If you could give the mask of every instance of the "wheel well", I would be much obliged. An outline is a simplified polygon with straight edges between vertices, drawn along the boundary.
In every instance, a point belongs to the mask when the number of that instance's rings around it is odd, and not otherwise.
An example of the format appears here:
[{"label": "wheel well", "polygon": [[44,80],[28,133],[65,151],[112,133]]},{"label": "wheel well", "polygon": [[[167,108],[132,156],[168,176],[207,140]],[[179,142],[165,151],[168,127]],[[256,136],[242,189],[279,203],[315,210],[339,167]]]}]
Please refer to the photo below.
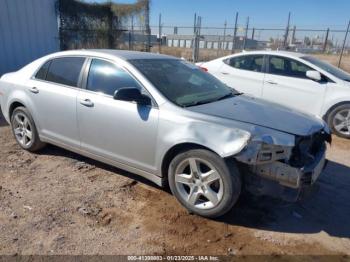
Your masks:
[{"label": "wheel well", "polygon": [[328,115],[337,107],[345,104],[350,104],[350,101],[342,101],[344,102],[340,102],[330,107],[327,111],[322,118],[323,118],[323,120],[327,122]]},{"label": "wheel well", "polygon": [[11,118],[13,111],[18,107],[25,107],[22,103],[18,102],[13,102],[10,107],[9,110],[9,117]]},{"label": "wheel well", "polygon": [[204,149],[215,153],[214,151],[204,146],[198,144],[192,143],[184,143],[173,146],[171,149],[168,150],[163,159],[161,169],[162,176],[164,183],[164,185],[168,185],[168,170],[170,163],[175,156],[182,152],[194,149]]}]

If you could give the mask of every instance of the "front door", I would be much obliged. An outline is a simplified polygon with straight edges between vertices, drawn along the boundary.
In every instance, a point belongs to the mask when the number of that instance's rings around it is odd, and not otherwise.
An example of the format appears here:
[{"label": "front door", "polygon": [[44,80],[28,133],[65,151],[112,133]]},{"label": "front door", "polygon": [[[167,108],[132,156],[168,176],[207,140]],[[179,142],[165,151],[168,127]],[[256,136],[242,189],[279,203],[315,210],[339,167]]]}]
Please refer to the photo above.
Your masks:
[{"label": "front door", "polygon": [[139,105],[133,102],[122,101],[113,99],[113,94],[118,88],[127,87],[135,87],[139,88],[144,92],[143,87],[127,72],[111,62],[99,59],[92,59],[86,81],[86,90],[82,89],[79,94],[77,103],[79,128],[81,140],[82,149],[99,156],[150,172],[155,172],[155,154],[157,137],[158,119],[158,109],[153,106],[149,106]]},{"label": "front door", "polygon": [[304,64],[294,59],[280,56],[269,56],[268,61],[267,72],[265,76],[263,94],[263,98],[271,101],[309,113],[319,115],[321,111],[322,106],[327,87],[327,81],[325,80],[317,82],[306,77],[306,71],[311,70],[315,70]]}]

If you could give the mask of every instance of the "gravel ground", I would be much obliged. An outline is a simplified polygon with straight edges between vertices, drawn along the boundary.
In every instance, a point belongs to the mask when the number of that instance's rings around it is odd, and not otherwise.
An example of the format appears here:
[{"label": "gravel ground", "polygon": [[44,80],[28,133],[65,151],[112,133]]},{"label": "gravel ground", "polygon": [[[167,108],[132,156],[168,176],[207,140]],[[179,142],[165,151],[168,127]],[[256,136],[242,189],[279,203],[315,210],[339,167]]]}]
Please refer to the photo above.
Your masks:
[{"label": "gravel ground", "polygon": [[13,137],[9,127],[0,115],[0,255],[12,254],[133,254],[221,255],[234,254],[350,254],[350,141],[335,138],[328,154],[329,164],[317,183],[317,191],[302,202],[291,204],[284,203],[268,198],[254,198],[250,196],[242,196],[230,213],[218,220],[211,220],[188,214],[168,192],[134,175],[50,145],[36,155],[20,149]]}]

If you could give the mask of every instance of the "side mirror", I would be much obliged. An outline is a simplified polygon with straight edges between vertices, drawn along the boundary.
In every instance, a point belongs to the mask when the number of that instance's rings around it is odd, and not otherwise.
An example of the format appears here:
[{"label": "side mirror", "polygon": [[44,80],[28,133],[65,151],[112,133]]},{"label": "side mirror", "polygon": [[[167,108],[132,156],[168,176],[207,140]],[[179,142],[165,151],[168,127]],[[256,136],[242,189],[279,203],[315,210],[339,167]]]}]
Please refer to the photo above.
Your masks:
[{"label": "side mirror", "polygon": [[321,81],[322,78],[320,73],[318,71],[314,70],[308,70],[306,73],[306,75],[309,79],[317,81]]},{"label": "side mirror", "polygon": [[113,98],[116,100],[128,101],[132,102],[133,101],[137,103],[137,104],[146,105],[151,105],[152,103],[150,97],[147,96],[141,93],[141,92],[138,88],[130,87],[123,87],[125,88],[121,88],[115,91]]}]

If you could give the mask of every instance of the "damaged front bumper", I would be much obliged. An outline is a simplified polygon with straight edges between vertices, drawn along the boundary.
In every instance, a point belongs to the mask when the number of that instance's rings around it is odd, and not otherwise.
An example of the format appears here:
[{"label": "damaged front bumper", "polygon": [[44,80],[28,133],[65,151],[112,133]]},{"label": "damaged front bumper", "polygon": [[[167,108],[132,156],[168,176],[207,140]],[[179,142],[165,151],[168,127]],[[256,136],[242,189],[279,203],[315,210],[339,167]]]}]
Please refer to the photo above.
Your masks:
[{"label": "damaged front bumper", "polygon": [[323,145],[323,149],[318,152],[314,159],[314,161],[307,165],[302,167],[293,167],[288,164],[282,162],[276,161],[271,163],[254,165],[248,167],[249,171],[257,175],[279,182],[281,185],[293,188],[298,188],[305,184],[312,185],[317,179],[321,173],[325,166],[326,162],[326,147],[327,146]]},{"label": "damaged front bumper", "polygon": [[302,188],[307,188],[314,184],[325,167],[327,163],[326,156],[326,141],[330,143],[331,139],[328,133],[322,131],[309,137],[296,138],[294,146],[286,146],[276,145],[272,143],[266,143],[266,141],[251,141],[241,153],[235,156],[241,170],[244,174],[243,178],[245,183],[245,187],[251,192],[258,195],[269,195],[284,198],[281,192],[288,191],[296,191],[298,196]]}]

